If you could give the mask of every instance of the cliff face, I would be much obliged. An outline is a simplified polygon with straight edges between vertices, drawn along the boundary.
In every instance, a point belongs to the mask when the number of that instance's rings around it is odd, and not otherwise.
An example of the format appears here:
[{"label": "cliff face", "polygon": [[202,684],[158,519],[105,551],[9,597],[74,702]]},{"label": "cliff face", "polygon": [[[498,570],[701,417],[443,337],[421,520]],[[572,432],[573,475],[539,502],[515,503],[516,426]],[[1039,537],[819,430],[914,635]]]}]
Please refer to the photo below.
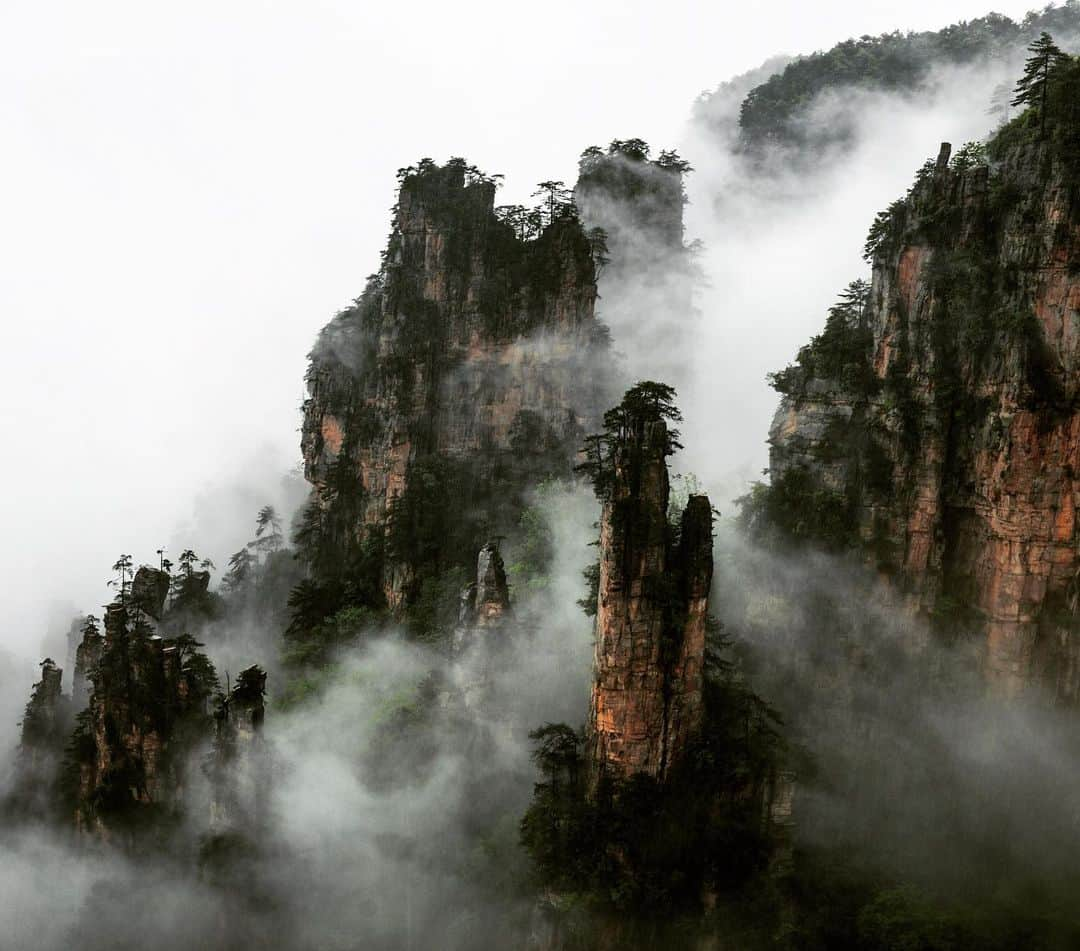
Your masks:
[{"label": "cliff face", "polygon": [[454,160],[441,167],[428,162],[403,172],[391,236],[380,272],[371,278],[362,297],[324,329],[311,355],[302,439],[306,476],[315,488],[308,524],[328,562],[349,563],[375,553],[377,580],[390,607],[399,609],[417,598],[426,577],[478,548],[489,535],[513,525],[521,491],[545,475],[569,473],[582,433],[595,419],[602,394],[595,367],[606,338],[593,316],[596,293],[593,251],[572,208],[552,201],[543,217],[526,228],[519,217],[494,213],[495,182]]},{"label": "cliff face", "polygon": [[669,486],[665,456],[670,454],[668,429],[663,419],[633,419],[610,456],[613,468],[601,518],[599,591],[596,624],[595,675],[588,726],[590,787],[594,789],[602,778],[625,779],[638,772],[663,780],[701,722],[706,621],[712,572],[712,510],[706,496],[692,496],[682,516],[677,544],[668,521]]},{"label": "cliff face", "polygon": [[874,259],[870,287],[854,287],[847,302],[833,309],[825,332],[800,352],[798,364],[777,375],[775,384],[785,395],[771,428],[771,509],[794,533],[861,548],[915,610],[927,614],[947,636],[970,635],[982,645],[986,675],[1006,695],[1041,680],[1063,701],[1076,702],[1080,693],[1080,645],[1076,616],[1080,579],[1076,510],[1080,475],[1080,226],[1075,164],[1044,144],[1031,140],[1006,150],[995,169],[950,160],[949,146],[924,168],[909,195],[878,218],[868,245]]}]

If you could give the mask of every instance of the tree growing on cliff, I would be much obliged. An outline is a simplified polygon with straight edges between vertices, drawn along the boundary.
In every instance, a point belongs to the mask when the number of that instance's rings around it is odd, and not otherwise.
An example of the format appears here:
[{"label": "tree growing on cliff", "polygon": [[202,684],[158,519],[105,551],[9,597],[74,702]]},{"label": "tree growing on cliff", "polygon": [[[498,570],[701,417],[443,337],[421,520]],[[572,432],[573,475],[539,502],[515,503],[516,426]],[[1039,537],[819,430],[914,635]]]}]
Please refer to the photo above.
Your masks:
[{"label": "tree growing on cliff", "polygon": [[573,192],[565,186],[563,181],[549,180],[538,184],[537,190],[533,192],[533,197],[540,197],[543,222],[545,226],[571,213],[574,208]]},{"label": "tree growing on cliff", "polygon": [[679,155],[678,151],[673,149],[669,150],[666,149],[661,151],[655,163],[659,167],[679,172],[681,174],[686,174],[694,170],[690,162],[684,159]]},{"label": "tree growing on cliff", "polygon": [[178,572],[172,579],[169,612],[174,615],[183,612],[191,612],[208,616],[213,610],[213,600],[209,590],[210,572],[215,566],[210,559],[200,557],[193,549],[185,549],[178,558]]},{"label": "tree growing on cliff", "polygon": [[666,425],[665,455],[669,456],[682,447],[678,441],[680,432],[669,424],[683,421],[675,402],[676,390],[667,384],[651,381],[641,381],[626,391],[620,404],[605,413],[603,431],[586,437],[582,452],[585,458],[574,469],[590,478],[598,496],[605,499],[610,491],[614,462],[612,456],[617,446],[636,446],[648,423],[663,421]]},{"label": "tree growing on cliff", "polygon": [[965,143],[953,156],[949,167],[955,171],[962,172],[975,167],[986,165],[985,147],[981,142],[970,141]]},{"label": "tree growing on cliff", "polygon": [[607,231],[600,227],[595,227],[588,230],[586,235],[592,255],[595,273],[598,278],[604,268],[610,261]]},{"label": "tree growing on cliff", "polygon": [[256,519],[256,528],[255,539],[249,543],[249,547],[264,555],[268,555],[281,549],[284,543],[282,534],[280,518],[275,508],[269,504],[261,508]]},{"label": "tree growing on cliff", "polygon": [[133,562],[131,554],[122,554],[114,564],[111,569],[117,573],[117,578],[108,582],[109,586],[117,590],[120,603],[125,603],[133,575]]},{"label": "tree growing on cliff", "polygon": [[1046,107],[1048,91],[1057,68],[1067,60],[1066,56],[1054,42],[1052,36],[1045,31],[1027,47],[1031,55],[1026,61],[1023,75],[1017,82],[1011,105],[1038,108],[1040,124],[1040,137],[1045,137],[1047,111]]},{"label": "tree growing on cliff", "polygon": [[640,138],[632,138],[625,140],[613,139],[608,148],[608,155],[614,155],[618,154],[635,161],[645,161],[649,158],[650,146],[646,141]]},{"label": "tree growing on cliff", "polygon": [[251,577],[253,568],[256,564],[256,559],[249,547],[242,548],[229,557],[229,569],[222,580],[222,587],[228,591],[236,591],[244,587]]}]

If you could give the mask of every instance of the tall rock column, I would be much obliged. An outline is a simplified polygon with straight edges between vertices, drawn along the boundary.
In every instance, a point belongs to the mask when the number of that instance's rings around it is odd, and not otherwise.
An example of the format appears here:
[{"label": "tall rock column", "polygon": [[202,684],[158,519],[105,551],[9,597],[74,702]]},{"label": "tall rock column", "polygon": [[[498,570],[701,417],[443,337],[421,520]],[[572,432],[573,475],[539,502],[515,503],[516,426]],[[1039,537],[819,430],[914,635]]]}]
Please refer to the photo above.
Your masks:
[{"label": "tall rock column", "polygon": [[41,662],[41,680],[35,684],[21,724],[21,734],[13,785],[5,806],[16,815],[39,819],[51,814],[56,804],[54,791],[57,774],[70,725],[70,704],[62,693],[62,671],[49,657]]},{"label": "tall rock column", "polygon": [[463,568],[484,539],[514,527],[527,489],[549,475],[570,475],[581,435],[597,421],[606,367],[606,330],[595,319],[596,277],[595,253],[572,205],[551,204],[540,216],[542,228],[522,227],[512,208],[494,209],[495,182],[457,159],[440,166],[427,162],[403,171],[393,225],[382,268],[353,307],[339,314],[321,333],[312,352],[302,438],[305,473],[314,490],[303,520],[304,555],[322,578],[345,573],[375,589],[390,608],[402,612],[417,601],[425,583],[451,563]]},{"label": "tall rock column", "polygon": [[692,496],[682,516],[681,529],[676,533],[668,522],[669,486],[665,457],[670,453],[670,435],[663,419],[632,418],[611,453],[612,470],[602,512],[594,683],[588,729],[590,788],[595,789],[602,778],[623,779],[640,772],[663,781],[677,761],[702,719],[702,676],[709,588],[712,574],[712,509],[706,496]]},{"label": "tall rock column", "polygon": [[505,622],[510,613],[509,591],[502,557],[495,542],[488,542],[478,553],[476,579],[462,590],[457,628],[453,633],[451,644],[457,691],[467,709],[478,709],[491,694],[493,687],[493,664],[504,644]]},{"label": "tall rock column", "polygon": [[188,759],[211,732],[207,704],[218,683],[213,667],[191,636],[163,640],[138,612],[134,618],[125,603],[117,601],[106,608],[103,640],[93,631],[84,641],[83,663],[91,684],[87,710],[80,715],[72,744],[79,773],[75,807],[77,829],[107,838],[120,835],[119,842],[133,843],[138,834],[155,826],[161,819],[177,819],[182,812]]}]

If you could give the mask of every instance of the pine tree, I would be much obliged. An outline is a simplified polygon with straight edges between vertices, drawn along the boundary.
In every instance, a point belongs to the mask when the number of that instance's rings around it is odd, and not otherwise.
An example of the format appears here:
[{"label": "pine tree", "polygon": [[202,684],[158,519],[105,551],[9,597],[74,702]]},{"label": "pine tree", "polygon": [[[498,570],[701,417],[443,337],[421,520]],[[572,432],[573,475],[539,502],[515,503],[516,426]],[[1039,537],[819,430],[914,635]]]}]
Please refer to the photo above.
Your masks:
[{"label": "pine tree", "polygon": [[229,570],[222,580],[223,587],[230,592],[238,590],[244,586],[249,579],[256,564],[256,557],[246,546],[229,557]]},{"label": "pine tree", "polygon": [[587,436],[582,452],[583,459],[574,469],[590,479],[598,496],[606,497],[614,475],[613,453],[640,431],[645,424],[655,421],[664,421],[667,426],[664,452],[667,457],[683,447],[678,441],[680,432],[669,424],[682,422],[682,416],[675,403],[675,389],[669,385],[652,381],[640,381],[627,391],[619,405],[607,411],[603,416],[604,428],[603,432]]},{"label": "pine tree", "polygon": [[125,603],[133,574],[133,565],[132,556],[128,554],[122,554],[111,568],[118,574],[117,579],[108,582],[108,586],[118,588],[120,604]]},{"label": "pine tree", "polygon": [[1015,106],[1025,105],[1038,108],[1040,119],[1040,137],[1045,137],[1047,91],[1055,69],[1068,58],[1053,41],[1052,36],[1045,31],[1029,45],[1028,50],[1032,55],[1026,61],[1023,75],[1016,84],[1014,97],[1011,104]]},{"label": "pine tree", "polygon": [[573,194],[571,190],[565,187],[565,182],[551,180],[539,183],[532,197],[542,197],[541,207],[545,226],[570,213],[573,208]]},{"label": "pine tree", "polygon": [[248,545],[267,555],[282,549],[284,543],[281,528],[281,520],[273,506],[267,504],[259,511],[256,521],[256,538]]}]

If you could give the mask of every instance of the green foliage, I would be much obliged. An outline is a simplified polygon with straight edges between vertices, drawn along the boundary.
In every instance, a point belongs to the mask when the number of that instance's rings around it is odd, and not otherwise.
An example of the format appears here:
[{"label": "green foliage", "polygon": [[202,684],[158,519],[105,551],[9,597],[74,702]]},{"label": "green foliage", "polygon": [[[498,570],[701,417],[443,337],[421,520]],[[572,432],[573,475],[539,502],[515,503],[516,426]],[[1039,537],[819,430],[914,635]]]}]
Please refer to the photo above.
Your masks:
[{"label": "green foliage", "polygon": [[201,558],[193,549],[185,549],[178,559],[178,572],[172,576],[168,609],[170,617],[174,620],[212,617],[217,611],[218,604],[209,589],[210,571],[215,567],[211,559]]},{"label": "green foliage", "polygon": [[548,724],[533,732],[534,760],[541,776],[521,825],[522,841],[533,862],[535,874],[545,888],[581,896],[587,904],[642,920],[699,912],[703,887],[731,894],[764,870],[773,843],[761,813],[763,791],[784,752],[775,712],[741,682],[724,655],[730,647],[714,627],[706,666],[705,725],[680,765],[664,785],[641,773],[619,783],[604,779],[593,795],[587,794],[584,741],[579,733],[565,724]]},{"label": "green foliage", "polygon": [[[666,430],[664,454],[669,456],[682,447],[678,441],[679,431],[667,425],[683,420],[681,414],[674,402],[675,390],[670,385],[649,381],[641,381],[626,391],[620,404],[604,413],[604,431],[587,437],[583,449],[584,460],[574,468],[589,477],[598,496],[603,499],[610,493],[614,471],[613,453],[617,450],[627,451],[633,456],[642,452],[646,430],[655,423],[664,423]],[[638,469],[630,458],[626,467],[631,471]]]},{"label": "green foliage", "polygon": [[132,556],[128,554],[121,554],[111,569],[117,573],[117,578],[109,581],[108,586],[115,588],[118,594],[118,598],[121,603],[126,602],[131,583],[134,573]]},{"label": "green foliage", "polygon": [[1008,156],[1027,146],[1042,145],[1063,165],[1072,177],[1080,173],[1080,59],[1066,55],[1052,58],[1048,68],[1032,80],[1024,103],[1030,102],[1030,106],[1001,127],[987,143],[987,156],[996,161],[1002,161]]},{"label": "green foliage", "polygon": [[801,396],[806,382],[813,378],[835,380],[850,392],[866,397],[876,392],[878,382],[871,363],[873,339],[868,323],[869,283],[861,279],[852,282],[842,291],[836,304],[829,308],[824,331],[799,351],[796,364],[769,375],[768,382],[777,392],[797,398]]},{"label": "green foliage", "polygon": [[[211,725],[209,701],[219,689],[217,675],[200,642],[186,633],[162,641],[140,615],[131,616],[119,602],[110,606],[106,624],[108,634],[100,660],[91,672],[93,691],[90,707],[78,717],[65,759],[61,787],[70,807],[78,806],[86,818],[100,817],[108,826],[157,833],[178,818],[179,803],[170,798],[171,791],[180,788],[190,755],[207,739]],[[132,738],[144,737],[155,732],[161,741],[153,766],[161,792],[152,796],[148,790],[147,765],[140,756],[138,742],[132,749]],[[82,799],[79,786],[84,772],[93,778],[93,795]],[[100,734],[110,749],[106,758],[98,748]]]},{"label": "green foliage", "polygon": [[738,525],[749,537],[768,545],[816,544],[830,551],[842,551],[852,546],[857,540],[856,508],[846,494],[821,486],[807,467],[795,466],[784,471],[769,484],[754,483],[749,493],[736,500],[739,507]]},{"label": "green foliage", "polygon": [[470,579],[470,573],[464,566],[450,566],[443,570],[428,574],[421,581],[418,593],[409,605],[407,620],[410,633],[417,641],[444,647],[458,617],[462,589]]},{"label": "green foliage", "polygon": [[256,516],[256,527],[255,538],[247,544],[262,555],[268,555],[281,549],[284,545],[284,541],[281,528],[281,521],[274,507],[270,505],[264,505]]},{"label": "green foliage", "polygon": [[961,146],[953,155],[950,162],[950,168],[960,173],[976,167],[986,167],[986,148],[981,142],[969,141]]},{"label": "green foliage", "polygon": [[[681,207],[687,200],[683,179],[694,169],[674,150],[662,150],[656,160],[649,159],[651,148],[644,140],[633,138],[625,140],[613,140],[605,150],[595,145],[584,150],[579,159],[579,175],[576,192],[583,208],[589,208],[590,196],[595,193],[603,196],[602,205],[614,198],[636,217],[635,225],[679,243],[682,239]],[[617,228],[622,228],[623,222],[611,222]],[[601,206],[601,217],[605,216]]]},{"label": "green foliage", "polygon": [[282,659],[286,666],[294,669],[325,666],[344,648],[359,646],[366,636],[378,630],[384,619],[384,611],[365,603],[355,590],[337,583],[321,583],[312,579],[304,579],[293,588],[288,600],[291,619],[286,631]]},{"label": "green foliage", "polygon": [[608,232],[602,227],[593,227],[586,232],[597,278],[603,269],[610,261],[608,242]]},{"label": "green foliage", "polygon": [[600,579],[600,564],[598,559],[586,567],[582,573],[586,586],[586,595],[576,602],[588,617],[596,617],[598,610],[598,603]]},{"label": "green foliage", "polygon": [[1029,15],[1020,25],[997,14],[953,25],[937,32],[893,33],[849,39],[829,49],[798,58],[748,93],[740,109],[739,121],[742,146],[753,153],[774,144],[803,149],[803,155],[848,142],[856,132],[854,122],[842,120],[826,124],[801,121],[813,99],[826,92],[848,89],[875,89],[914,92],[924,87],[935,67],[948,64],[960,65],[986,59],[1005,59],[1022,39],[1037,36],[1041,30],[1075,31],[1080,24],[1080,10],[1074,2]]},{"label": "green foliage", "polygon": [[871,226],[864,244],[863,253],[864,260],[871,263],[875,257],[883,252],[897,232],[897,224],[902,220],[901,215],[906,208],[905,202],[901,199],[892,203],[886,210],[879,212]]},{"label": "green foliage", "polygon": [[572,190],[566,187],[563,181],[550,180],[539,183],[537,189],[531,197],[540,197],[540,217],[541,227],[545,228],[557,220],[566,217],[576,214]]},{"label": "green foliage", "polygon": [[432,728],[436,717],[442,715],[439,705],[440,681],[438,675],[432,673],[403,693],[389,697],[379,721],[371,745],[363,761],[365,779],[374,789],[386,792],[406,784],[421,782],[429,776],[440,754],[437,731]]},{"label": "green foliage", "polygon": [[507,575],[512,588],[519,592],[539,591],[548,587],[553,559],[555,555],[555,542],[547,511],[557,494],[565,490],[565,483],[555,479],[541,481],[534,491],[529,503],[522,508],[512,551],[515,559],[506,567]]},{"label": "green foliage", "polygon": [[1054,42],[1050,34],[1045,31],[1027,47],[1030,54],[1026,62],[1023,75],[1017,82],[1011,105],[1033,107],[1039,110],[1040,122],[1040,136],[1045,135],[1046,117],[1046,105],[1049,88],[1057,71],[1068,58]]},{"label": "green foliage", "polygon": [[230,593],[244,588],[252,578],[257,564],[257,559],[248,546],[231,555],[228,562],[229,569],[222,579],[222,588]]}]

